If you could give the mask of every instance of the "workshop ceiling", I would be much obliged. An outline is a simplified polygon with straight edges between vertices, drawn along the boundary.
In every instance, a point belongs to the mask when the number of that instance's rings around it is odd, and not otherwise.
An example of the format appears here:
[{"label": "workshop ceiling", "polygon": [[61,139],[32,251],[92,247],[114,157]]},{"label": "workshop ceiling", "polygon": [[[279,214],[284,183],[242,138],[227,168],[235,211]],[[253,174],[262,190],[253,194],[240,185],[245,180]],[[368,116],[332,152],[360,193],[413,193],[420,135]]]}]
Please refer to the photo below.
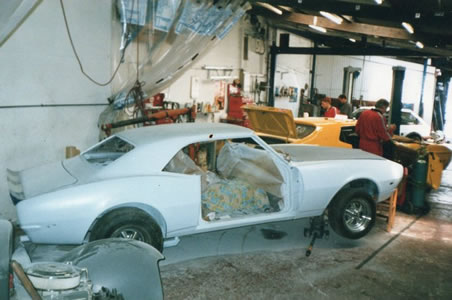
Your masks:
[{"label": "workshop ceiling", "polygon": [[[267,1],[263,0],[258,2],[253,2],[253,7],[248,14],[263,17],[272,26],[309,39],[314,41],[319,48],[331,48],[339,54],[349,54],[376,55],[380,53],[402,59],[422,63],[425,58],[431,58],[433,65],[445,72],[452,72],[452,28],[449,23],[452,18],[452,0],[286,0],[275,0]],[[326,17],[324,11],[338,17],[337,23]],[[310,25],[321,27],[326,32],[320,32]],[[406,30],[402,22],[408,23]],[[413,32],[409,33],[410,28]]]}]

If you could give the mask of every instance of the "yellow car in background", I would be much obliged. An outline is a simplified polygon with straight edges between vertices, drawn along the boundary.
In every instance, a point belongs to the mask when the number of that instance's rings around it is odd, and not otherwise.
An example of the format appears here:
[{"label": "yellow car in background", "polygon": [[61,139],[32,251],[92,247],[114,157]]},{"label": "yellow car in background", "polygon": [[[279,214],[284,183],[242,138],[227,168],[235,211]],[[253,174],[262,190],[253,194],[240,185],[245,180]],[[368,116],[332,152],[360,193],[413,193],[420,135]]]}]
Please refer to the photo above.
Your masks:
[{"label": "yellow car in background", "polygon": [[[259,136],[269,144],[286,143],[306,144],[322,146],[349,148],[358,148],[359,140],[355,132],[356,120],[318,117],[298,118],[294,118],[291,110],[271,107],[252,105],[246,105],[242,107],[246,112],[252,128]],[[394,136],[393,138],[396,149],[394,152],[394,159],[403,165],[408,166],[414,163],[418,158],[422,151],[427,155],[428,163],[427,184],[432,188],[437,189],[441,182],[442,170],[447,168],[451,159],[452,152],[447,146],[431,143],[420,142],[406,137]]]},{"label": "yellow car in background", "polygon": [[300,118],[294,118],[291,110],[262,106],[250,105],[246,105],[242,107],[246,112],[252,128],[262,139],[269,143],[287,143],[306,144],[322,146],[353,148],[353,144],[356,139],[354,136],[354,131],[356,120],[343,120],[331,118],[318,117]]}]

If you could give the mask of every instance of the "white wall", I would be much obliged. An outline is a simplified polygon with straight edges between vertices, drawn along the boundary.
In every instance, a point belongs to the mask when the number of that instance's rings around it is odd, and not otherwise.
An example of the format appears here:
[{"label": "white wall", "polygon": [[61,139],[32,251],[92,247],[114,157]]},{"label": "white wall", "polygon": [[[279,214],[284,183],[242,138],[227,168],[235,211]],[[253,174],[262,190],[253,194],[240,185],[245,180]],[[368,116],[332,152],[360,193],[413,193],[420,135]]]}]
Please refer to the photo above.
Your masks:
[{"label": "white wall", "polygon": [[[0,129],[2,133],[2,147],[0,147],[0,218],[15,218],[14,209],[10,202],[6,181],[6,168],[17,170],[64,158],[64,149],[68,144],[84,149],[98,140],[97,119],[104,106],[53,107],[37,108],[5,108],[5,106],[53,104],[82,104],[105,103],[111,88],[96,86],[82,76],[69,44],[58,0],[44,0],[24,22],[14,34],[0,49]],[[106,81],[110,75],[111,29],[111,1],[103,1],[78,0],[79,1],[65,1],[66,11],[74,41],[86,72],[101,81]]]},{"label": "white wall", "polygon": [[[343,69],[348,66],[361,68],[361,72],[355,83],[353,98],[374,101],[383,98],[391,100],[393,73],[392,66],[402,66],[406,68],[403,86],[402,97],[402,103],[414,103],[414,111],[418,112],[421,91],[423,72],[423,65],[398,60],[384,57],[367,56],[363,57],[347,56],[321,56],[320,54],[317,58],[315,83],[320,93],[335,97],[342,93]],[[424,118],[427,123],[431,124],[435,86],[435,67],[428,67],[424,90],[423,103],[424,101]]]},{"label": "white wall", "polygon": [[[283,55],[277,55],[276,62],[275,87],[287,86],[296,87],[298,90],[297,102],[290,102],[288,97],[275,97],[275,107],[291,109],[294,116],[298,115],[299,102],[300,96],[300,91],[304,88],[306,84],[310,85],[310,71],[312,63],[312,55],[291,55],[285,54]],[[312,47],[312,41],[290,34],[289,39],[289,47]],[[279,41],[279,34],[287,32],[281,31],[277,31]],[[309,89],[305,91],[305,95],[309,95]]]},{"label": "white wall", "polygon": [[[240,77],[241,70],[250,74],[252,79],[255,74],[266,74],[266,54],[259,54],[254,51],[254,39],[249,35],[248,60],[243,60],[243,40],[245,33],[246,22],[243,20],[237,25],[236,25],[226,37],[215,45],[197,61],[189,69],[164,91],[166,95],[166,100],[182,103],[205,103],[213,104],[216,88],[216,81],[208,78],[209,73],[201,67],[205,66],[226,67],[232,67],[232,72],[214,71],[210,71],[212,75],[230,75],[232,78],[224,80],[227,83],[232,83],[232,79]],[[220,117],[226,117],[226,111],[223,110],[213,114],[198,114],[196,122],[215,121],[219,121]],[[199,97],[196,99],[191,98],[190,94],[192,77],[196,77],[200,79],[199,92]],[[249,86],[247,90],[244,85],[243,92],[244,96],[253,98],[253,88]],[[267,80],[264,76],[257,80]]]}]

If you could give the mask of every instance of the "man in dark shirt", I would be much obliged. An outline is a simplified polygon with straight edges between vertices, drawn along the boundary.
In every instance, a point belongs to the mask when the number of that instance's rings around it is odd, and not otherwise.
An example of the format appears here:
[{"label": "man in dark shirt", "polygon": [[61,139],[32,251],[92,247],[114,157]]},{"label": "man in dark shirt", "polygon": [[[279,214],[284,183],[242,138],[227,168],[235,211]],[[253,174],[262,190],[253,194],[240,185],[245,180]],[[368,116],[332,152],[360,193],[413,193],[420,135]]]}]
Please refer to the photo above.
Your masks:
[{"label": "man in dark shirt", "polygon": [[340,94],[338,98],[341,104],[339,108],[340,110],[340,114],[347,115],[347,116],[350,120],[352,117],[352,108],[351,104],[347,102],[347,98],[344,94]]},{"label": "man in dark shirt", "polygon": [[391,136],[387,129],[385,119],[383,115],[387,110],[389,106],[389,102],[385,99],[381,99],[377,101],[374,109],[364,111],[361,114],[356,125],[355,130],[360,137],[359,148],[365,151],[378,155],[383,156],[383,143],[391,140]]}]

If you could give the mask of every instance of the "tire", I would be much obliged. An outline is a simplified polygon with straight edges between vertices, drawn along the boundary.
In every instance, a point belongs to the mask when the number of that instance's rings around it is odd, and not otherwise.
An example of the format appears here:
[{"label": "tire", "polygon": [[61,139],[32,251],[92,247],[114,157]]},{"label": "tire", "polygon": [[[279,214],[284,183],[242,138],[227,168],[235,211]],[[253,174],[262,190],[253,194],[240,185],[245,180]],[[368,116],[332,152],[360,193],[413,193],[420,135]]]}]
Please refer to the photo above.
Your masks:
[{"label": "tire", "polygon": [[134,208],[123,208],[121,209],[113,210],[102,217],[95,225],[91,232],[89,240],[91,241],[108,238],[122,238],[138,240],[149,244],[162,253],[163,247],[163,238],[161,228],[154,219],[142,210]]},{"label": "tire", "polygon": [[346,238],[353,239],[358,239],[366,235],[371,230],[375,223],[376,215],[376,205],[369,193],[364,189],[347,189],[335,196],[328,208],[328,216],[329,222],[333,230],[338,234]]},{"label": "tire", "polygon": [[416,141],[422,141],[422,137],[419,134],[415,133],[411,133],[407,135],[406,136],[406,137],[412,139]]}]

